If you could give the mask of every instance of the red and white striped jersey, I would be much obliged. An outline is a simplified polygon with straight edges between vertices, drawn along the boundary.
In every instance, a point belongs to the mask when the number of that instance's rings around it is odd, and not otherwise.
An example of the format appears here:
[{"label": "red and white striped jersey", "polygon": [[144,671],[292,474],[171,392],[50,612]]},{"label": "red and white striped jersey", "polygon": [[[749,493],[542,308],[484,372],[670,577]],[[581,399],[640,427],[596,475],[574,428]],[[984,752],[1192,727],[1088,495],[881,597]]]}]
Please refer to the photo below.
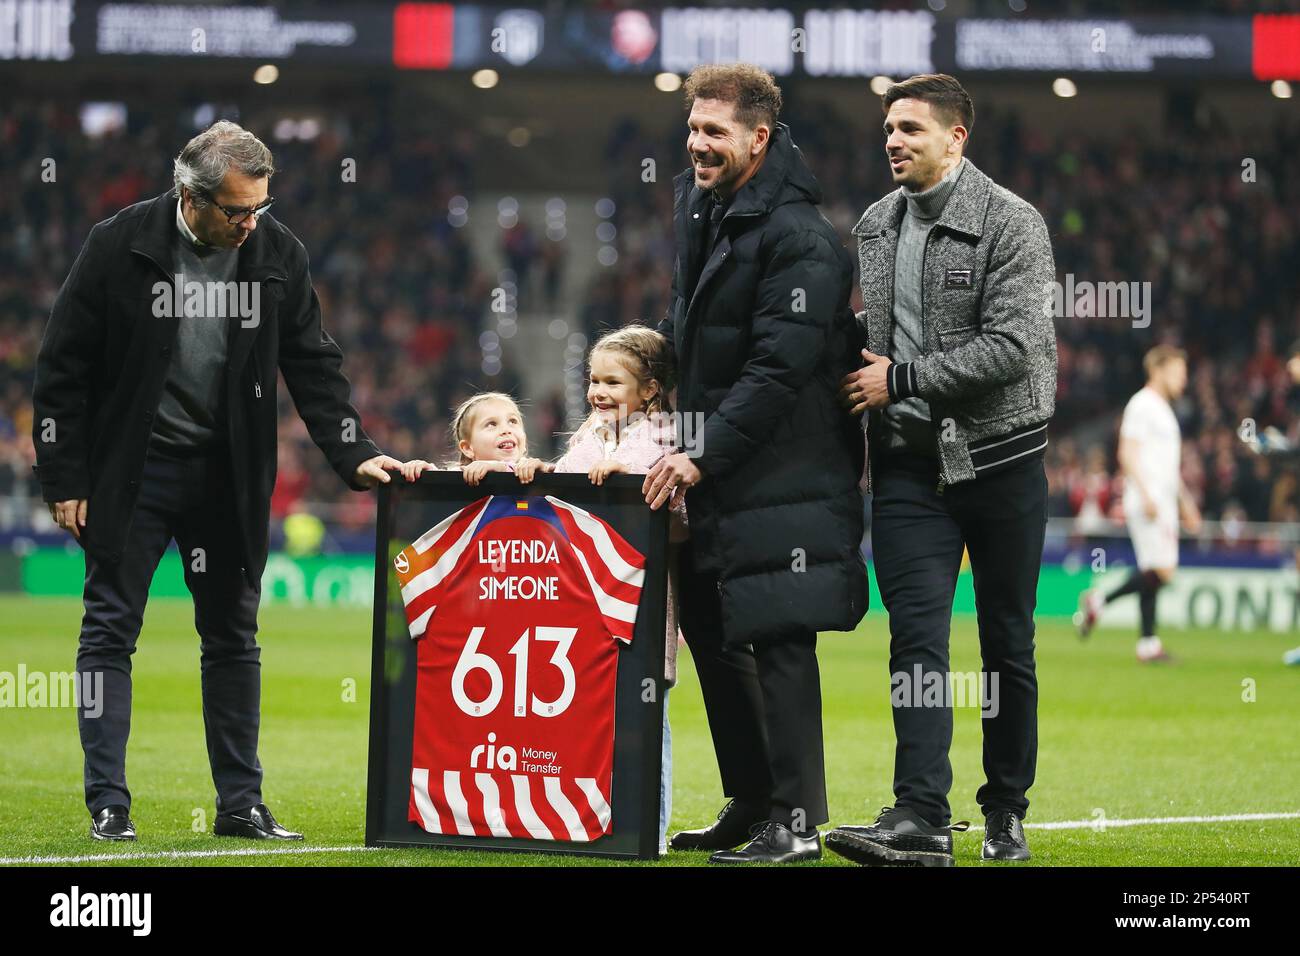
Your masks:
[{"label": "red and white striped jersey", "polygon": [[553,497],[489,496],[453,513],[396,556],[395,563],[411,636],[419,641],[409,819],[431,833],[578,841],[592,841],[610,832],[617,644],[631,642],[644,575],[644,558],[602,519]]}]

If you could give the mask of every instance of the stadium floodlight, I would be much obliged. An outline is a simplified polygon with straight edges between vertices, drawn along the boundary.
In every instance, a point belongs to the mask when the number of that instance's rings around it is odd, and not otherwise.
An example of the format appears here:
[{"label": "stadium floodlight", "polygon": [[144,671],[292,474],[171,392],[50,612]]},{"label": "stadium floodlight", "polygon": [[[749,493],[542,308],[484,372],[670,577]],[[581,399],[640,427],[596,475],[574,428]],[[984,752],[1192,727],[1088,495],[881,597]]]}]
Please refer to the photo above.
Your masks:
[{"label": "stadium floodlight", "polygon": [[125,131],[127,127],[127,105],[121,102],[86,102],[80,105],[79,115],[81,130],[88,138],[96,138]]},{"label": "stadium floodlight", "polygon": [[887,91],[895,83],[891,77],[883,75],[877,75],[872,78],[870,82],[870,88],[873,94],[878,95],[884,95]]},{"label": "stadium floodlight", "polygon": [[668,93],[675,92],[682,86],[682,82],[681,78],[677,73],[669,72],[660,72],[655,76],[654,83],[656,88],[660,91]]},{"label": "stadium floodlight", "polygon": [[278,80],[279,74],[278,67],[272,64],[264,64],[256,69],[253,75],[254,82],[261,85],[269,85],[274,83]]},{"label": "stadium floodlight", "polygon": [[1071,98],[1077,95],[1077,89],[1076,85],[1071,79],[1060,77],[1053,81],[1052,86],[1053,93],[1059,97],[1066,98]]},{"label": "stadium floodlight", "polygon": [[476,71],[472,74],[471,81],[475,86],[481,89],[489,89],[495,87],[500,79],[497,71],[490,69],[481,69]]},{"label": "stadium floodlight", "polygon": [[1272,82],[1270,88],[1273,96],[1280,99],[1290,99],[1292,96],[1292,89],[1290,83],[1285,80],[1279,79]]}]

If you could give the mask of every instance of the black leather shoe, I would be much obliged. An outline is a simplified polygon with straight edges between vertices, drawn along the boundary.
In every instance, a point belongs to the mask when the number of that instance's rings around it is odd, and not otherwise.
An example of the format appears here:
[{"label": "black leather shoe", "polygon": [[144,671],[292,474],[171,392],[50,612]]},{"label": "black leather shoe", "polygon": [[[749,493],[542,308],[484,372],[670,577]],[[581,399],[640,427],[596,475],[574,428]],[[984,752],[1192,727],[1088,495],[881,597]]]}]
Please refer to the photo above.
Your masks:
[{"label": "black leather shoe", "polygon": [[259,804],[242,811],[218,815],[214,824],[214,834],[218,836],[233,836],[257,839],[302,840],[302,834],[287,830],[276,821],[265,804]]},{"label": "black leather shoe", "polygon": [[954,865],[952,831],[966,831],[969,825],[968,821],[960,821],[949,826],[934,826],[929,824],[912,809],[904,807],[885,807],[871,826],[840,826],[831,831],[826,838],[827,848],[863,866],[909,866],[948,867]]},{"label": "black leather shoe", "polygon": [[753,837],[745,846],[737,850],[720,850],[710,855],[708,862],[716,864],[764,863],[771,864],[820,860],[821,848],[819,835],[815,829],[810,836],[799,836],[782,824],[770,821],[754,828]]},{"label": "black leather shoe", "polygon": [[93,839],[107,841],[135,841],[137,837],[134,825],[130,819],[128,808],[120,805],[113,805],[104,808],[92,815],[91,834]]},{"label": "black leather shoe", "polygon": [[719,813],[715,823],[705,828],[678,832],[671,837],[670,846],[673,850],[718,850],[731,849],[746,841],[751,836],[754,826],[768,822],[766,810],[760,812],[732,798]]},{"label": "black leather shoe", "polygon": [[986,814],[985,837],[982,852],[983,859],[988,860],[1013,861],[1025,861],[1031,857],[1020,819],[1013,811],[997,810]]}]

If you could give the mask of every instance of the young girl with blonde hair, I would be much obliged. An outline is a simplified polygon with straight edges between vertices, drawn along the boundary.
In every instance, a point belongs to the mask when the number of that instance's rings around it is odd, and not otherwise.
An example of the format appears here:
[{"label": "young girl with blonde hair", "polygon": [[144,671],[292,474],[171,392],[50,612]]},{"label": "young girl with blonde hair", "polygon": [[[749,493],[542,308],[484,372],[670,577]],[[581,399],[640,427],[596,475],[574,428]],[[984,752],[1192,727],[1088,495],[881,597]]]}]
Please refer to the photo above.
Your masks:
[{"label": "young girl with blonde hair", "polygon": [[[659,458],[676,450],[669,395],[674,383],[675,371],[668,341],[662,334],[642,325],[631,325],[601,335],[589,354],[588,400],[593,411],[570,439],[566,453],[553,465],[542,465],[545,471],[585,473],[598,486],[611,474],[646,474]],[[666,853],[666,835],[671,809],[671,737],[668,719],[668,690],[676,683],[676,661],[678,645],[676,559],[676,545],[688,538],[684,494],[676,494],[670,503],[668,580],[669,584],[666,619],[663,748],[661,788],[660,851]]]},{"label": "young girl with blonde hair", "polygon": [[[487,472],[514,472],[522,483],[530,483],[542,461],[527,457],[527,438],[520,409],[511,396],[501,392],[481,392],[472,396],[457,407],[450,426],[451,435],[459,458],[445,463],[444,469],[461,471],[467,484],[477,486]],[[438,466],[421,459],[414,459],[404,463],[399,470],[408,481],[414,481],[423,471],[437,470]]]}]

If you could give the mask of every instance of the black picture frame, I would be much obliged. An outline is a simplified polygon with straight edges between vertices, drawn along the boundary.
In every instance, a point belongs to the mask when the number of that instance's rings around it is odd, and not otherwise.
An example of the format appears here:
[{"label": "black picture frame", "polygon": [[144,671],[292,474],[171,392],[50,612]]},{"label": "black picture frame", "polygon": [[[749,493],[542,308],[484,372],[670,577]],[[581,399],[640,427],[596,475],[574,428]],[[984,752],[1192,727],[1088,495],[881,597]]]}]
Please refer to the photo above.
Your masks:
[{"label": "black picture frame", "polygon": [[[411,484],[400,478],[379,487],[375,545],[375,584],[372,635],[371,689],[365,841],[367,846],[453,848],[470,850],[554,853],[641,860],[657,859],[663,711],[668,544],[666,507],[652,512],[643,500],[641,476],[612,475],[598,488],[584,474],[541,474],[524,486],[513,474],[488,474],[476,488],[468,486],[459,472],[429,472]],[[615,726],[610,833],[591,843],[431,834],[407,819],[414,719],[416,643],[409,638],[392,560],[397,553],[448,515],[487,495],[526,497],[553,496],[602,518],[646,558],[645,575],[632,643],[619,647],[615,697]],[[645,700],[648,686],[654,686],[653,700]]]}]

